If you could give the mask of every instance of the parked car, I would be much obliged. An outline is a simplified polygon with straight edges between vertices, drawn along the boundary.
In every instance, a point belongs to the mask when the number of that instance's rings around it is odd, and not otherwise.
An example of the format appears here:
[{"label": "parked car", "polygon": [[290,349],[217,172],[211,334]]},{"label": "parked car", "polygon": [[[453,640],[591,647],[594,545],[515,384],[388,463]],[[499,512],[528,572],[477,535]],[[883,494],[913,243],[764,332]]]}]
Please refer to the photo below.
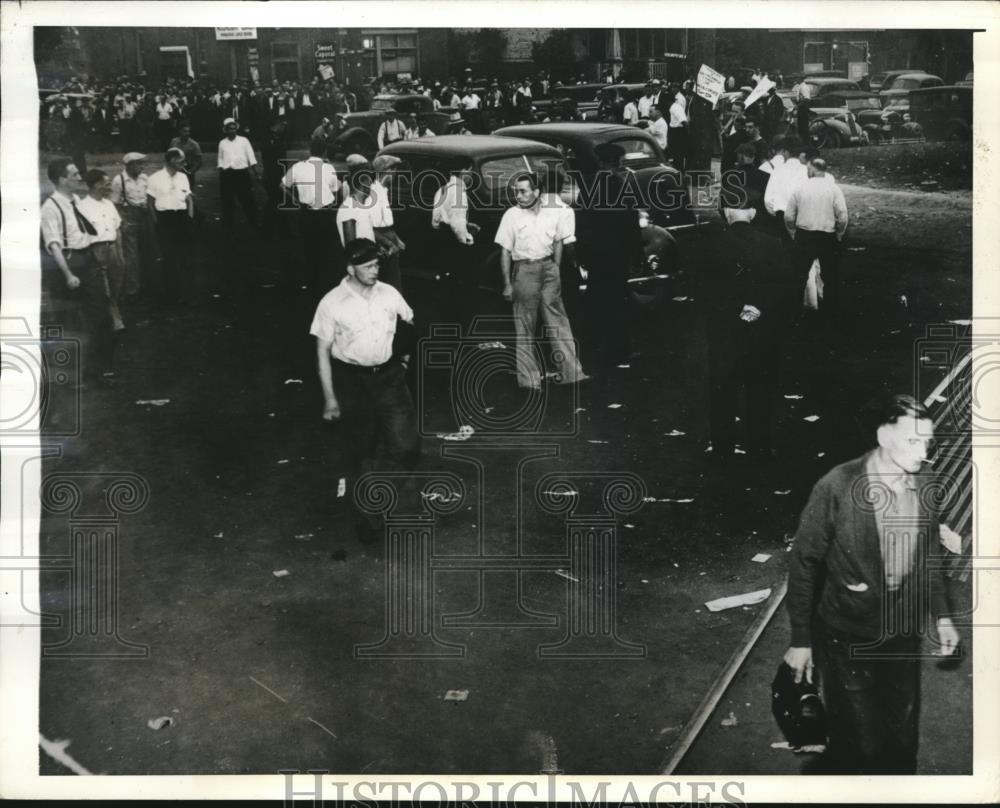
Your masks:
[{"label": "parked car", "polygon": [[593,181],[601,166],[594,148],[601,144],[614,143],[625,151],[618,169],[620,176],[632,175],[636,179],[642,208],[648,211],[649,219],[654,225],[673,228],[695,224],[696,219],[690,207],[688,196],[677,170],[670,166],[655,139],[646,131],[636,127],[616,124],[583,122],[579,123],[556,123],[510,126],[498,130],[494,134],[504,137],[528,138],[556,147],[564,157],[568,168],[579,173],[584,182]]},{"label": "parked car", "polygon": [[897,76],[915,71],[912,69],[892,69],[878,72],[871,76],[869,80],[869,87],[872,92],[878,93],[883,89],[887,89],[886,85],[890,82]]},{"label": "parked car", "polygon": [[862,102],[854,96],[869,96],[862,91],[854,90],[837,93],[831,92],[809,101],[809,123],[808,128],[810,139],[817,148],[834,148],[868,144],[869,139],[850,107],[849,101],[856,104]]},{"label": "parked car", "polygon": [[810,99],[814,99],[830,93],[840,93],[846,91],[860,91],[861,89],[857,82],[843,78],[822,76],[818,77],[810,75],[803,79],[802,83],[808,86]]},{"label": "parked car", "polygon": [[433,280],[444,274],[431,224],[434,195],[455,169],[468,169],[475,177],[469,196],[468,220],[480,228],[469,251],[468,270],[475,273],[480,285],[499,290],[502,285],[499,250],[494,240],[503,212],[515,204],[510,181],[520,172],[531,170],[543,178],[551,172],[566,169],[563,157],[556,148],[536,141],[486,135],[445,135],[432,138],[395,142],[378,152],[400,158],[396,182],[392,185],[391,196],[396,230],[407,245],[402,266],[405,275]]},{"label": "parked car", "polygon": [[597,120],[602,90],[606,89],[608,84],[598,83],[559,86],[551,88],[550,93],[553,105],[561,105],[566,106],[567,101],[572,102],[579,120]]},{"label": "parked car", "polygon": [[910,91],[923,88],[941,86],[945,83],[940,77],[918,71],[907,72],[895,76],[882,87],[879,94],[885,106],[891,99],[907,95]]},{"label": "parked car", "polygon": [[620,84],[606,85],[601,90],[597,116],[598,120],[607,122],[622,123],[624,107],[628,101],[642,95],[645,88],[645,83]]},{"label": "parked car", "polygon": [[972,138],[973,122],[973,90],[971,86],[942,86],[912,90],[909,95],[910,103],[909,113],[913,121],[921,126],[926,139],[968,140]]},{"label": "parked car", "polygon": [[393,108],[400,117],[413,113],[417,114],[418,121],[426,121],[429,129],[437,135],[447,134],[460,129],[463,125],[461,117],[446,109],[434,111],[432,98],[419,94],[379,94],[372,99],[370,110],[350,113],[345,116],[345,129],[337,136],[336,147],[337,152],[362,154],[371,158],[378,150],[377,135],[381,123],[386,120],[386,111]]},{"label": "parked car", "polygon": [[964,79],[955,82],[955,86],[973,86],[973,71],[969,71],[966,75]]}]

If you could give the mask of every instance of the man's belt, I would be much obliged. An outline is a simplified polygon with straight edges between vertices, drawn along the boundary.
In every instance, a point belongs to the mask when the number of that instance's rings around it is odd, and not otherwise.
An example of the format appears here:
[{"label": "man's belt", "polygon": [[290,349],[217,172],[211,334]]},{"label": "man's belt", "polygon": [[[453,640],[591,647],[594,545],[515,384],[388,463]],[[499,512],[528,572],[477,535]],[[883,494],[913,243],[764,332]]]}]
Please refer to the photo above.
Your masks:
[{"label": "man's belt", "polygon": [[356,373],[363,375],[374,375],[386,370],[396,365],[396,359],[392,358],[386,362],[379,365],[371,366],[366,366],[345,362],[334,357],[332,362],[338,367]]},{"label": "man's belt", "polygon": [[541,258],[533,259],[535,258],[527,259],[514,259],[514,263],[538,263],[546,261],[551,261],[555,258],[552,254]]}]

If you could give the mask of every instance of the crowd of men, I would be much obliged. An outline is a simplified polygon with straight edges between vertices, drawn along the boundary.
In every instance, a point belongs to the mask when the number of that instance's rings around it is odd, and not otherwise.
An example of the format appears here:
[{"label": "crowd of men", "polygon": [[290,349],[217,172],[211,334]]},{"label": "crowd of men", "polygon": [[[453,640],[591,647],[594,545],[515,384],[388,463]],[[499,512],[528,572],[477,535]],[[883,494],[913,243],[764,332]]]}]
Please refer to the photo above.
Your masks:
[{"label": "crowd of men", "polygon": [[[198,214],[197,176],[205,167],[200,140],[222,134],[215,149],[223,232],[238,238],[237,207],[248,231],[277,233],[287,222],[278,209],[289,208],[309,266],[311,291],[318,304],[309,331],[315,338],[323,420],[342,422],[355,475],[373,467],[379,442],[381,468],[412,469],[419,456],[415,409],[407,382],[408,352],[394,348],[397,324],[415,319],[401,280],[400,257],[408,248],[396,231],[388,192],[397,157],[350,155],[340,176],[328,159],[333,119],[362,101],[340,86],[206,87],[170,81],[154,94],[125,82],[99,86],[92,112],[103,121],[109,109],[127,150],[116,173],[87,168],[77,156],[51,159],[46,170],[54,190],[41,204],[43,283],[50,310],[75,313],[82,319],[84,385],[112,383],[114,333],[126,328],[127,299],[144,289],[168,305],[187,299],[192,226]],[[797,326],[809,288],[822,275],[824,325],[837,328],[842,243],[849,221],[845,198],[816,150],[794,132],[775,131],[773,92],[752,116],[739,109],[720,129],[712,129],[713,110],[685,83],[666,87],[652,80],[640,96],[624,105],[624,122],[646,125],[682,174],[707,167],[703,130],[721,136],[722,171],[718,210],[725,228],[717,256],[698,274],[708,334],[711,448],[715,462],[729,464],[743,439],[748,454],[761,463],[772,461],[771,425],[784,339]],[[903,478],[902,492],[912,491],[925,456],[914,448],[913,426],[927,420],[919,404],[897,398],[875,419],[879,450],[823,478],[804,514],[792,566],[793,645],[786,658],[799,680],[812,676],[811,619],[821,590],[818,638],[831,707],[837,712],[832,741],[847,770],[912,772],[916,757],[914,669],[868,663],[866,684],[843,653],[845,643],[870,639],[879,603],[866,602],[863,619],[824,594],[831,585],[855,585],[857,574],[840,562],[845,542],[859,542],[858,557],[876,556],[870,567],[896,604],[923,573],[927,547],[896,552],[880,568],[877,549],[889,540],[880,522],[872,535],[859,537],[847,521],[828,520],[856,476],[873,470]],[[504,213],[494,240],[501,252],[502,296],[511,306],[516,336],[516,383],[532,396],[549,384],[580,385],[628,355],[628,292],[622,257],[642,252],[637,211],[618,202],[613,186],[588,209],[582,209],[568,177],[552,188],[529,171],[512,177],[514,205]],[[435,197],[427,239],[436,239],[442,260],[456,276],[454,313],[464,320],[471,287],[462,262],[481,232],[468,218],[467,173],[457,169]],[[459,107],[478,128],[485,119],[475,113],[494,109],[505,121],[524,119],[536,89],[528,80],[505,85],[492,81],[485,98],[458,83],[413,86],[442,106]],[[576,262],[577,234],[590,236],[591,303],[579,319],[587,333],[578,341],[563,299],[562,266]],[[433,134],[389,114],[379,133],[379,144]],[[289,128],[307,135],[309,154],[295,163],[287,161]],[[940,602],[934,605],[943,645],[950,650],[958,640]],[[163,155],[162,167],[147,175],[148,154],[135,150],[149,136]],[[68,121],[87,107],[54,100],[47,117]],[[539,324],[545,328],[554,363],[539,364],[534,347]],[[376,540],[380,526],[359,513],[355,529],[363,542]],[[261,217],[252,184],[263,181],[267,198]],[[882,681],[895,700],[882,700],[872,688]],[[899,647],[913,650],[915,639],[907,634]],[[905,679],[904,693],[890,690],[898,678]],[[916,518],[919,507],[906,499],[906,511]],[[551,92],[542,76],[537,92]]]}]

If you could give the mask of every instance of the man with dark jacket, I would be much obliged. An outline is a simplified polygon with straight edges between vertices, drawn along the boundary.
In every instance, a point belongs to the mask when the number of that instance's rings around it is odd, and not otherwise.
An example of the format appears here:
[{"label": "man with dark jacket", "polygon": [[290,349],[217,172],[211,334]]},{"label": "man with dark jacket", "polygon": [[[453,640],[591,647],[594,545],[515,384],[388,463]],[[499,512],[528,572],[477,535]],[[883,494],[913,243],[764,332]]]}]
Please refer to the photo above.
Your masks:
[{"label": "man with dark jacket", "polygon": [[741,388],[746,400],[745,423],[748,455],[758,461],[771,459],[771,414],[777,388],[782,347],[791,313],[793,296],[797,287],[788,253],[779,240],[751,225],[756,212],[752,208],[728,207],[722,210],[729,226],[722,239],[720,259],[708,262],[699,278],[702,284],[699,297],[705,306],[709,354],[710,401],[710,428],[713,459],[723,463],[733,458],[736,441],[736,418]]},{"label": "man with dark jacket", "polygon": [[757,212],[758,224],[764,218],[766,211],[764,197],[769,179],[769,175],[759,169],[755,163],[756,152],[752,143],[742,143],[736,150],[737,165],[722,172],[719,197],[719,207],[721,213],[727,208],[752,208]]},{"label": "man with dark jacket", "polygon": [[933,560],[938,555],[940,480],[926,469],[928,446],[933,436],[933,424],[926,410],[910,395],[892,395],[869,408],[879,447],[830,471],[815,485],[798,526],[790,565],[787,604],[791,625],[791,645],[784,658],[797,679],[812,682],[815,650],[828,718],[829,744],[825,762],[832,773],[885,774],[914,774],[916,770],[922,639],[928,635],[931,620],[937,623],[936,652],[951,655],[960,638],[948,614],[948,602],[941,564]]}]

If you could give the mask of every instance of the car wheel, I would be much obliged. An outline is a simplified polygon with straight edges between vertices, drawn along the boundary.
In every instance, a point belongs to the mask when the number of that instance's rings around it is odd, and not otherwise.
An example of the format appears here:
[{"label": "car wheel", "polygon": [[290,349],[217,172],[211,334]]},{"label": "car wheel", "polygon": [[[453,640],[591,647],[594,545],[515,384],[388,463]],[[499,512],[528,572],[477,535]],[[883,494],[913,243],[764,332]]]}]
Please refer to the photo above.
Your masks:
[{"label": "car wheel", "polygon": [[839,143],[836,133],[828,127],[824,125],[810,127],[809,133],[812,144],[818,149],[835,148]]}]

